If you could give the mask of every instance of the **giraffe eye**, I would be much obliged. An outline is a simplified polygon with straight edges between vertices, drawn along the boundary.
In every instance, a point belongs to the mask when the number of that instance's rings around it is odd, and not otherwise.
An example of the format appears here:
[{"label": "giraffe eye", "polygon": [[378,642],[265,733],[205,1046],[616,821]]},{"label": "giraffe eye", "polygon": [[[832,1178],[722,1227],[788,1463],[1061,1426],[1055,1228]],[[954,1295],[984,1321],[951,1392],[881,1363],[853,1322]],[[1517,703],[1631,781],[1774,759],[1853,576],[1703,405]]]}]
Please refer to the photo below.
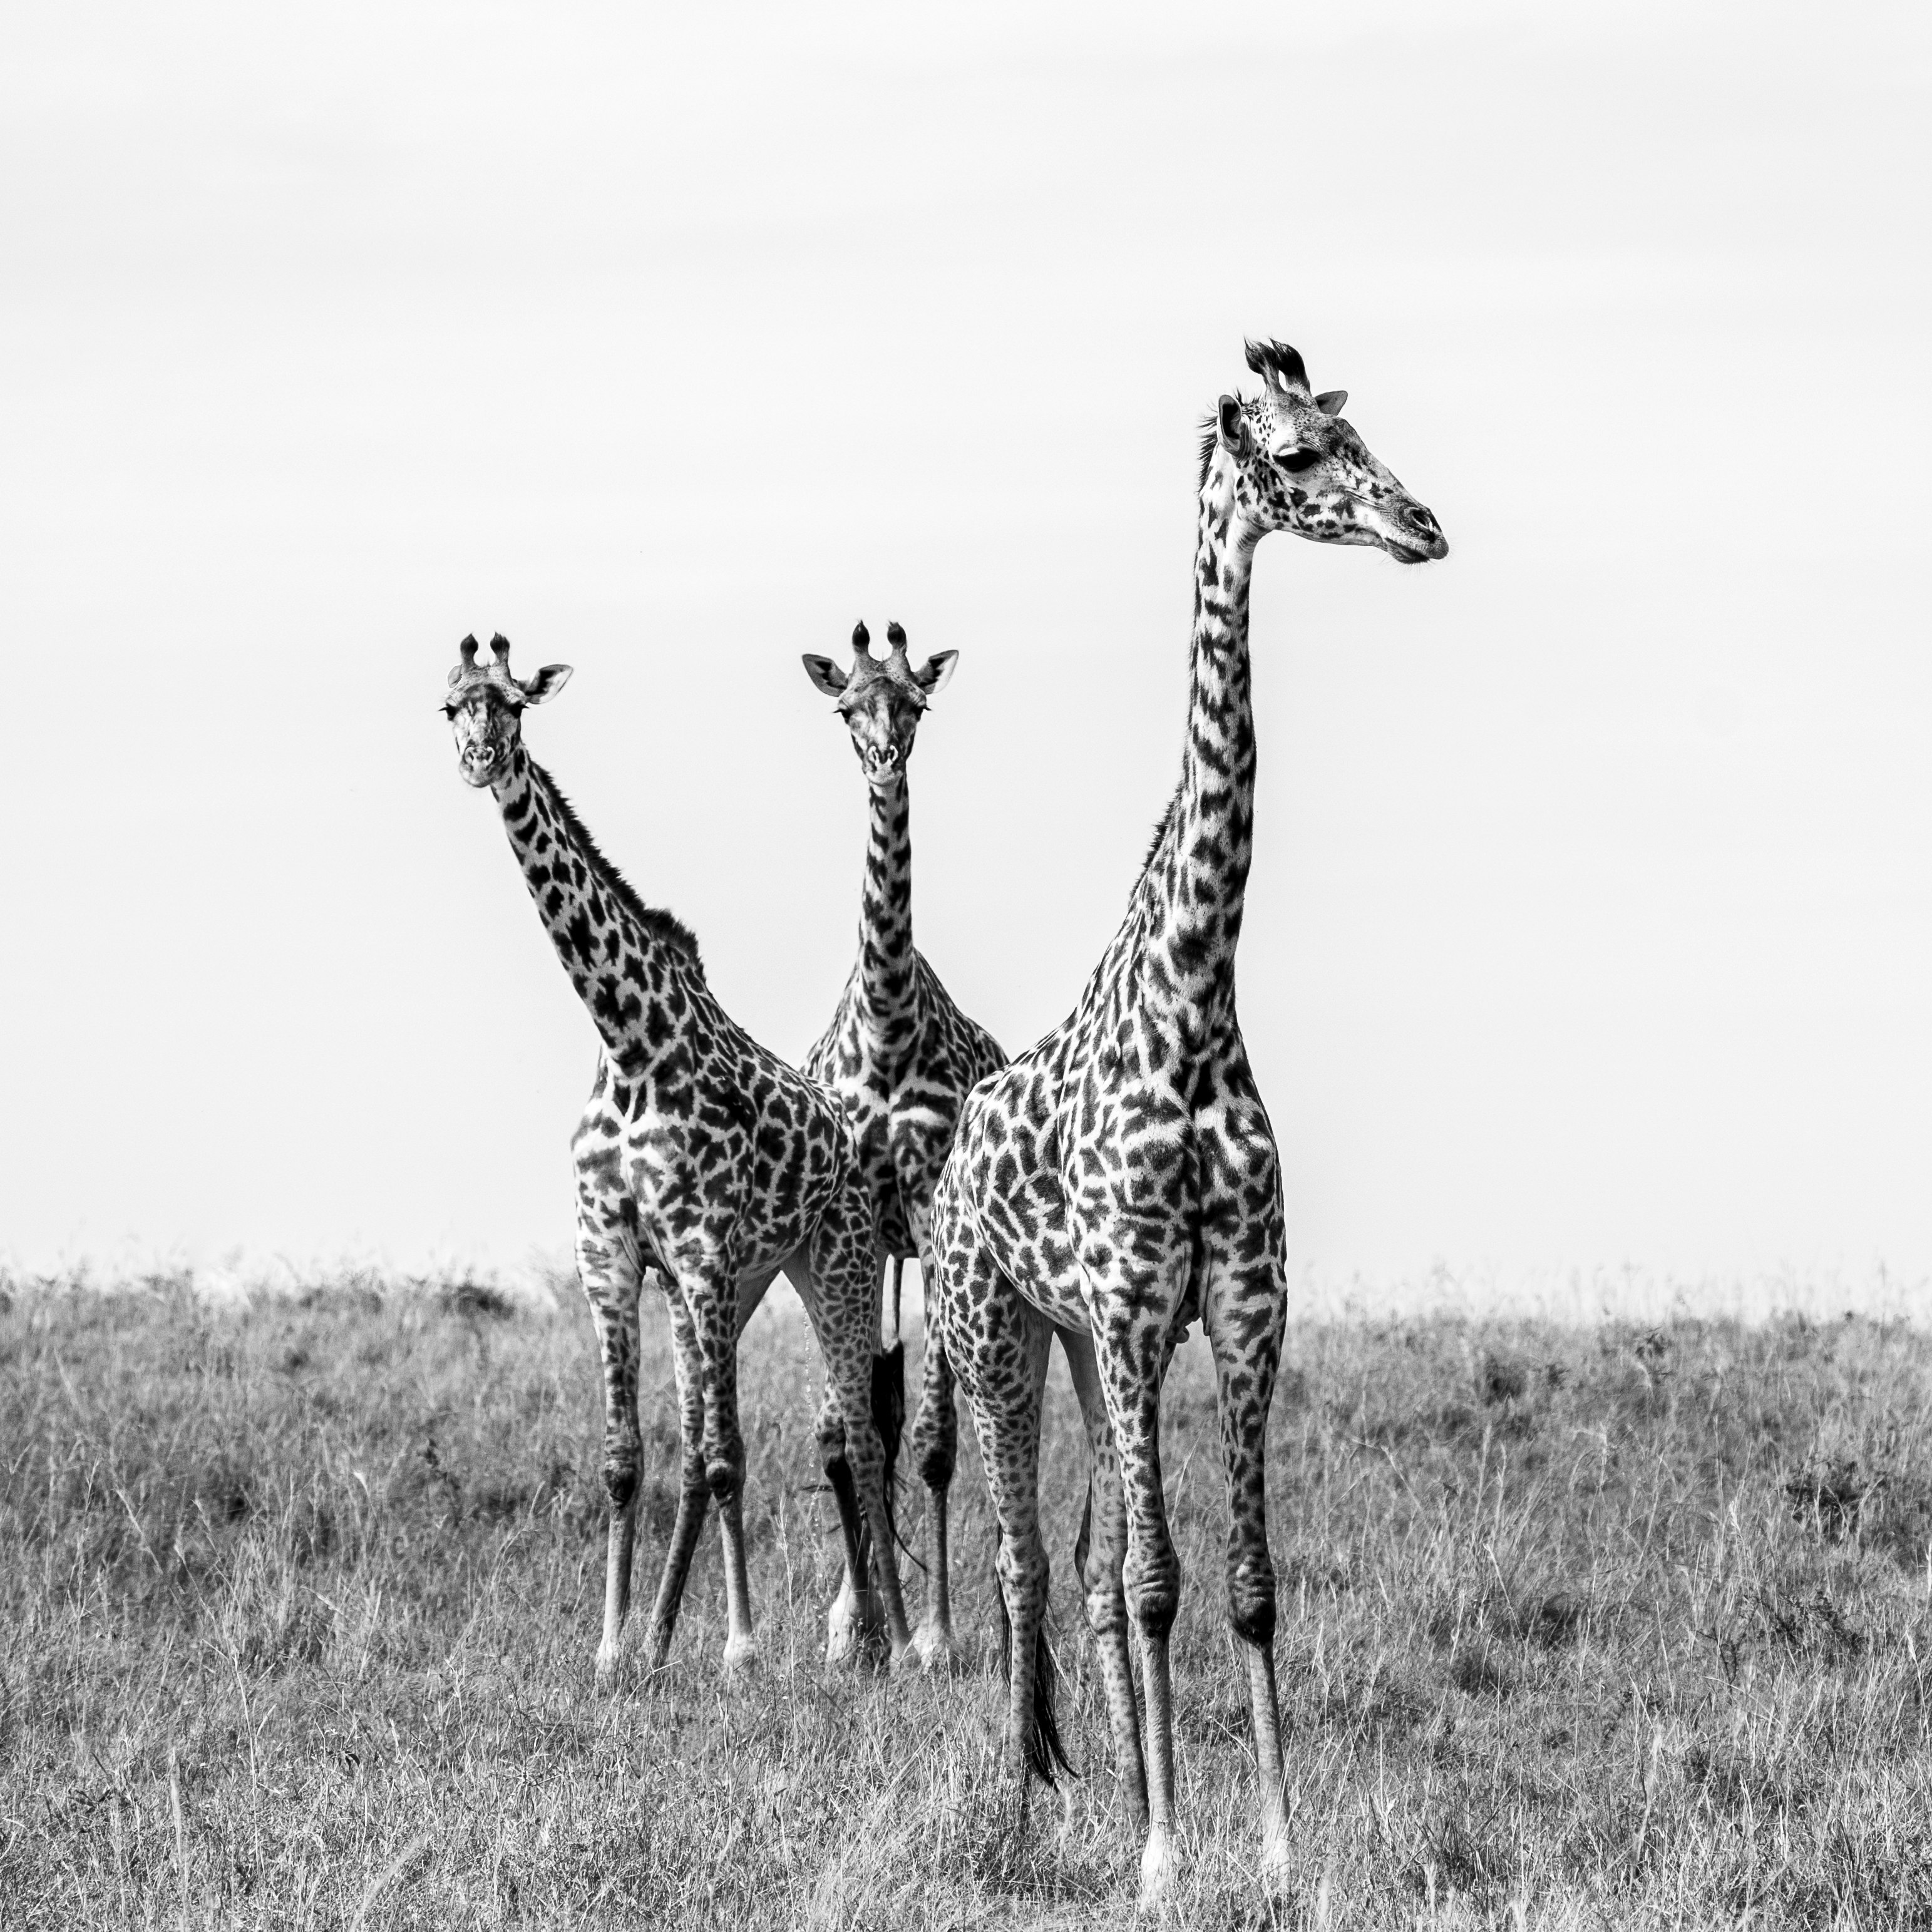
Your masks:
[{"label": "giraffe eye", "polygon": [[1298,448],[1275,454],[1272,458],[1277,467],[1288,473],[1298,473],[1306,470],[1321,460],[1321,453],[1318,450]]}]

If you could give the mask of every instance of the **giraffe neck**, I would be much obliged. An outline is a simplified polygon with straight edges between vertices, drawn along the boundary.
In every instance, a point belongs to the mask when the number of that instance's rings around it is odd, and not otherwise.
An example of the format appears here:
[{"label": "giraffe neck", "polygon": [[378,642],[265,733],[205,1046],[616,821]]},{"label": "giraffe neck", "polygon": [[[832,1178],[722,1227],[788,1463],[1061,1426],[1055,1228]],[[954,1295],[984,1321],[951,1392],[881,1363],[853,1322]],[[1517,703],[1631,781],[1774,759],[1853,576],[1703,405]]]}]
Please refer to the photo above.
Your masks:
[{"label": "giraffe neck", "polygon": [[858,986],[866,1013],[879,1040],[884,1044],[910,1039],[910,1029],[895,1024],[910,1013],[916,979],[911,902],[909,783],[902,774],[895,784],[868,787],[870,820],[859,936]]},{"label": "giraffe neck", "polygon": [[702,973],[694,940],[670,914],[646,906],[598,848],[550,776],[520,745],[504,774],[491,785],[512,846],[547,932],[606,1048],[628,1070],[640,1070],[670,1047],[682,1048],[665,1010],[669,1001],[688,1015],[690,994],[702,987]]},{"label": "giraffe neck", "polygon": [[1202,484],[1198,510],[1189,711],[1180,781],[1144,877],[1151,894],[1144,985],[1156,998],[1198,1006],[1210,1003],[1214,988],[1231,986],[1251,860],[1256,757],[1248,640],[1248,602],[1254,538],[1234,518],[1236,470],[1226,450],[1216,446]]}]

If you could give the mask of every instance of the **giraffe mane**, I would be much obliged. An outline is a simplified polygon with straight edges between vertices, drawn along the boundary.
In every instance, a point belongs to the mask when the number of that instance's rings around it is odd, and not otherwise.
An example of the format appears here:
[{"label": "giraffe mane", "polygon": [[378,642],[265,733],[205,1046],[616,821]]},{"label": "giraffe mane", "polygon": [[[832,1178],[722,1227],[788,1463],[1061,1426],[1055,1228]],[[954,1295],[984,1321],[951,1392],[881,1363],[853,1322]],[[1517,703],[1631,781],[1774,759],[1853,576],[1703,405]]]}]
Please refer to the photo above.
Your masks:
[{"label": "giraffe mane", "polygon": [[[1219,437],[1218,413],[1210,412],[1200,419],[1199,466],[1197,482],[1197,494],[1205,488]],[[1232,393],[1245,415],[1252,412],[1256,400],[1238,390]]]},{"label": "giraffe mane", "polygon": [[704,969],[698,941],[692,931],[670,911],[646,904],[612,861],[604,855],[551,775],[532,758],[528,762],[548,787],[566,831],[604,890],[654,938],[682,956],[702,975]]},{"label": "giraffe mane", "polygon": [[1219,434],[1217,416],[1210,413],[1201,418],[1201,436],[1197,493],[1204,489]]},{"label": "giraffe mane", "polygon": [[1153,864],[1174,819],[1180,803],[1182,786],[1178,783],[1176,788],[1154,829],[1142,863],[1140,876],[1144,878]]}]

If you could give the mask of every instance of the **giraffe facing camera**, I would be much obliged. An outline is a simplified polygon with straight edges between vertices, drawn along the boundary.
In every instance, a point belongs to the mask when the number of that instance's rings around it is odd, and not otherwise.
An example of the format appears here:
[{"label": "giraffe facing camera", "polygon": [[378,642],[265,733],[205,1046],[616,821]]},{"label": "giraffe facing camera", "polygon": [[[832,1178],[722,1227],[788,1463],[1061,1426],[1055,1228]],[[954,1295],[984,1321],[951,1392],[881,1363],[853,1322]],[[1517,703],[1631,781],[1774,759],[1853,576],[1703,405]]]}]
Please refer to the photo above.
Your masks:
[{"label": "giraffe facing camera", "polygon": [[849,674],[824,655],[802,654],[802,662],[814,688],[834,698],[851,732],[854,749],[870,783],[892,784],[902,780],[920,722],[932,698],[943,688],[952,675],[958,652],[949,650],[935,653],[916,670],[909,662],[906,633],[896,621],[888,626],[888,655],[882,660],[869,654],[869,632],[862,620],[851,634],[854,658]]},{"label": "giraffe facing camera", "polygon": [[807,1309],[828,1376],[816,1423],[819,1459],[836,1502],[847,1570],[827,1639],[833,1656],[850,1654],[850,1627],[879,1631],[896,1659],[910,1646],[896,1567],[890,1486],[897,1418],[881,1415],[875,1370],[880,1306],[872,1208],[846,1115],[831,1093],[756,1042],[726,1014],[708,982],[694,937],[673,914],[646,904],[600,849],[554,781],[521,742],[523,711],[556,694],[572,673],[555,664],[521,681],[510,674],[508,640],[497,635],[489,665],[478,666],[475,638],[464,638],[444,698],[466,783],[491,792],[532,904],[600,1042],[596,1079],[571,1146],[576,1178],[577,1268],[597,1333],[604,1388],[604,1484],[609,1498],[603,1634],[595,1665],[600,1687],[617,1682],[625,1660],[642,1449],[638,1418],[639,1299],[646,1284],[664,1293],[673,1338],[682,1462],[679,1498],[646,1640],[650,1670],[665,1662],[704,1516],[715,1502],[724,1556],[729,1667],[757,1657],[742,1514],[746,1452],[737,1417],[738,1337],[774,1277],[784,1271]]},{"label": "giraffe facing camera", "polygon": [[544,666],[530,680],[518,681],[509,670],[510,641],[499,632],[492,638],[492,662],[486,667],[478,666],[478,643],[473,634],[465,637],[460,646],[460,661],[449,672],[442,708],[454,728],[461,776],[474,788],[486,787],[508,767],[520,740],[520,716],[524,706],[545,703],[558,694],[572,675],[572,667],[559,663]]},{"label": "giraffe facing camera", "polygon": [[[806,653],[802,662],[814,688],[836,698],[867,780],[868,824],[856,958],[830,1025],[805,1059],[804,1070],[838,1096],[850,1121],[872,1203],[879,1268],[891,1276],[892,1345],[883,1358],[903,1411],[904,1347],[900,1322],[902,1264],[916,1257],[929,1282],[928,1234],[933,1192],[964,1098],[976,1082],[1005,1064],[998,1042],[961,1009],[914,941],[908,761],[920,717],[954,670],[957,652],[944,650],[914,669],[903,627],[890,625],[886,657],[874,658],[862,620],[853,631],[854,665],[848,674],[826,657]],[[957,1454],[955,1389],[928,1300],[913,1446],[915,1466],[927,1490],[932,1553],[926,1614],[912,1641],[920,1662],[929,1670],[960,1666],[950,1600],[947,1498]]]}]

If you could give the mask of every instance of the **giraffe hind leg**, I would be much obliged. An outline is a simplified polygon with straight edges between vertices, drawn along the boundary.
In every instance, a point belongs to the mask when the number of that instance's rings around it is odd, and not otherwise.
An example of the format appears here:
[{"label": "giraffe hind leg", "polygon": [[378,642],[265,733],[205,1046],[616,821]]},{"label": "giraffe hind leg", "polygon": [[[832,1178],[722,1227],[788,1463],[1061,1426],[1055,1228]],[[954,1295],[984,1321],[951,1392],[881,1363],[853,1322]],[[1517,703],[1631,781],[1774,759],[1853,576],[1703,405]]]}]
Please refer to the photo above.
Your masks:
[{"label": "giraffe hind leg", "polygon": [[1084,1331],[1058,1330],[1082,1413],[1092,1460],[1087,1504],[1074,1553],[1088,1624],[1099,1655],[1114,1744],[1115,1764],[1132,1825],[1144,1832],[1148,1822],[1148,1785],[1131,1662],[1130,1622],[1122,1578],[1127,1540],[1124,1495],[1091,1336]]},{"label": "giraffe hind leg", "polygon": [[1168,1522],[1160,1453],[1160,1387],[1188,1256],[1170,1254],[1151,1258],[1117,1259],[1108,1274],[1090,1276],[1087,1299],[1096,1311],[1131,1310],[1131,1321],[1102,1330],[1094,1341],[1099,1379],[1119,1465],[1128,1532],[1124,1581],[1139,1649],[1144,1722],[1148,1821],[1141,1864],[1141,1904],[1150,1907],[1168,1892],[1179,1871],[1170,1636],[1179,1604],[1180,1565]]},{"label": "giraffe hind leg", "polygon": [[969,1234],[947,1238],[952,1216],[936,1200],[934,1251],[941,1346],[968,1398],[1000,1530],[996,1564],[1004,1633],[1001,1653],[1008,1690],[1005,1742],[1007,1756],[1018,1774],[1022,1803],[1030,1774],[1051,1785],[1072,1768],[1058,1730],[1055,1706],[1058,1675],[1044,1628],[1050,1572],[1037,1521],[1041,1404],[1052,1331]]},{"label": "giraffe hind leg", "polygon": [[652,1672],[662,1668],[667,1659],[688,1576],[711,1496],[704,1451],[704,1364],[694,1322],[682,1292],[674,1280],[665,1282],[670,1322],[682,1444],[680,1492],[676,1516],[648,1627],[647,1660]]}]

